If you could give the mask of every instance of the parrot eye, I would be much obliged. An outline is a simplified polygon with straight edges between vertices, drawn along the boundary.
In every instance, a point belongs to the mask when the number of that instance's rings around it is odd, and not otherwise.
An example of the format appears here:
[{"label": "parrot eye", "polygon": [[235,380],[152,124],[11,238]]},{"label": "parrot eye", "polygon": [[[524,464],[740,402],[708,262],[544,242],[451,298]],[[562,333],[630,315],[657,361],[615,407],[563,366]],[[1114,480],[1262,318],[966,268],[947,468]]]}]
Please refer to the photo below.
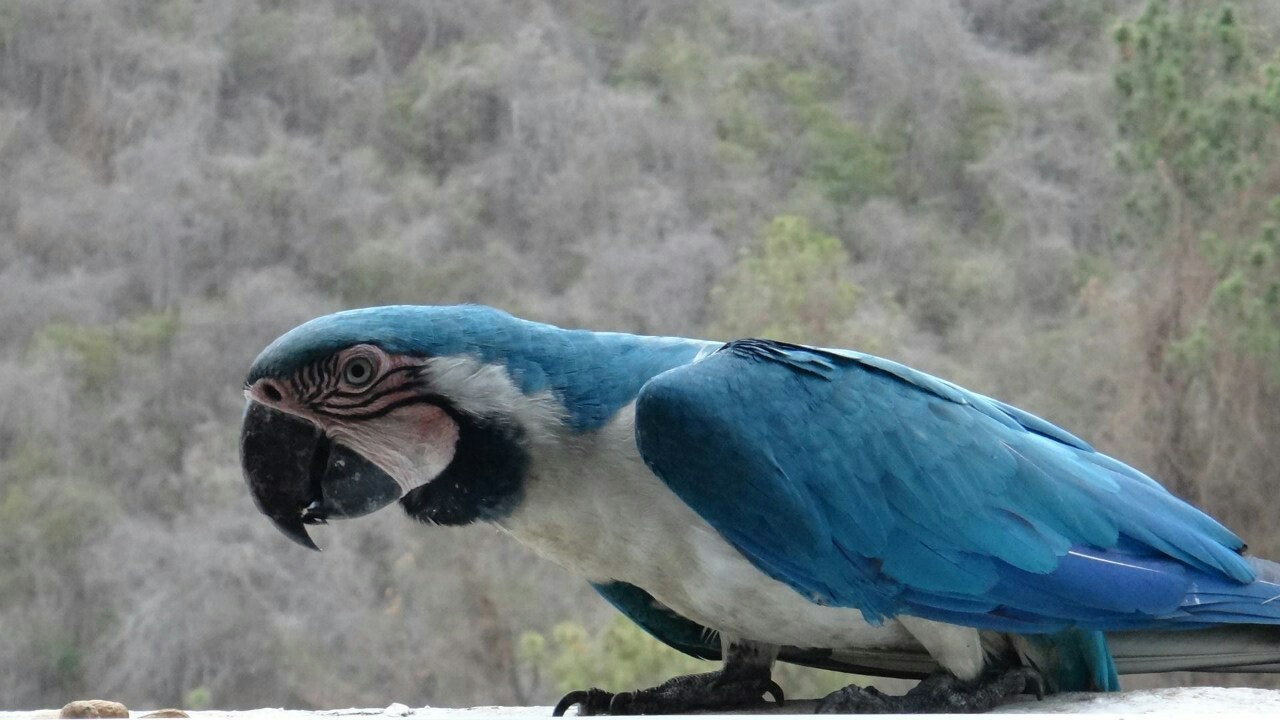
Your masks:
[{"label": "parrot eye", "polygon": [[361,387],[368,384],[373,379],[374,373],[373,363],[368,358],[362,357],[354,357],[349,360],[343,368],[342,375],[345,382],[352,387]]}]

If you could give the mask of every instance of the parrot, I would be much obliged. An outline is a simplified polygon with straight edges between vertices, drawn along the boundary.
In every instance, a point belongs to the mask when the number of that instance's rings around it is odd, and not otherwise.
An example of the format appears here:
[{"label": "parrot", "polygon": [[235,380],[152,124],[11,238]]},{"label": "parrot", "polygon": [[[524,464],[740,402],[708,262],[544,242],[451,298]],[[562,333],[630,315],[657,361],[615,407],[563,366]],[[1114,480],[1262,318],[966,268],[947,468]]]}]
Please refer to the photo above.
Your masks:
[{"label": "parrot", "polygon": [[861,352],[750,338],[726,342],[571,329],[525,320],[491,307],[397,305],[343,311],[312,319],[279,336],[255,358],[245,380],[239,459],[255,506],[289,539],[316,550],[307,526],[364,516],[393,504],[427,525],[490,524],[586,582],[637,626],[679,652],[720,663],[716,671],[680,676],[649,689],[577,689],[558,702],[553,714],[620,715],[732,709],[785,701],[772,670],[780,662],[871,676],[920,680],[901,696],[853,684],[817,700],[818,712],[983,712],[1017,695],[1119,690],[1119,674],[1188,670],[1280,672],[1280,564],[1250,555],[1240,537],[1139,471],[1036,415],[899,363]]}]

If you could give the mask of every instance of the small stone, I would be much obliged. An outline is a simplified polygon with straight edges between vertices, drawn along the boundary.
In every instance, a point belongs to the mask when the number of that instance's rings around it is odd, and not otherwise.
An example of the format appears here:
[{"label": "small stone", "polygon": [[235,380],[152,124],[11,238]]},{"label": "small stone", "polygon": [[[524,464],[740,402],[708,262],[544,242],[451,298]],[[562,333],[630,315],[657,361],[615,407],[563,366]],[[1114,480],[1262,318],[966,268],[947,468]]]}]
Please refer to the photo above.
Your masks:
[{"label": "small stone", "polygon": [[140,716],[142,718],[189,718],[190,716],[182,710],[173,708],[154,711]]},{"label": "small stone", "polygon": [[118,702],[94,699],[90,700],[74,701],[64,706],[60,713],[59,718],[129,718],[129,712],[125,706]]},{"label": "small stone", "polygon": [[400,703],[393,703],[383,710],[383,714],[392,716],[403,717],[409,715],[412,711],[407,705]]}]

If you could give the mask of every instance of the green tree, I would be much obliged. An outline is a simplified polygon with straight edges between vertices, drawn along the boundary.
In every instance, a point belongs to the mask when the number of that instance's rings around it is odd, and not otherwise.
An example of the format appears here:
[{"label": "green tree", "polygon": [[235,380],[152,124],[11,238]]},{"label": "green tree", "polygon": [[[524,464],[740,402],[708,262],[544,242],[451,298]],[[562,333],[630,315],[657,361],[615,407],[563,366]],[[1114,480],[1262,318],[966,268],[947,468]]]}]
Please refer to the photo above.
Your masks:
[{"label": "green tree", "polygon": [[1120,167],[1131,177],[1133,191],[1125,203],[1127,231],[1151,257],[1148,280],[1154,292],[1147,339],[1149,413],[1154,417],[1157,471],[1179,494],[1199,498],[1209,477],[1228,477],[1242,471],[1240,450],[1228,450],[1258,417],[1241,424],[1241,399],[1255,396],[1263,386],[1280,387],[1280,269],[1276,259],[1277,184],[1280,172],[1270,161],[1280,149],[1280,70],[1250,44],[1250,27],[1233,4],[1150,0],[1136,19],[1118,24],[1113,34],[1120,56],[1114,79],[1119,101]]},{"label": "green tree", "polygon": [[893,159],[883,143],[862,127],[846,118],[839,107],[841,84],[838,72],[820,63],[798,69],[774,61],[747,63],[721,91],[715,101],[717,135],[726,158],[761,157],[776,167],[790,167],[802,183],[813,185],[837,209],[860,203],[871,197],[886,194],[893,188]]},{"label": "green tree", "polygon": [[1266,82],[1259,82],[1257,63],[1246,42],[1246,32],[1233,5],[1151,0],[1136,21],[1120,23],[1114,32],[1121,58],[1114,80],[1120,97],[1119,130],[1124,142],[1120,155],[1122,167],[1149,176],[1156,186],[1142,188],[1157,204],[1146,218],[1157,221],[1198,223],[1219,211],[1220,203],[1258,178],[1259,154],[1268,144],[1279,103]]},{"label": "green tree", "polygon": [[1181,265],[1199,260],[1188,255],[1193,249],[1209,260],[1214,274],[1210,297],[1189,299],[1190,308],[1179,306],[1185,316],[1167,359],[1195,365],[1207,361],[1205,333],[1227,339],[1235,350],[1253,353],[1268,364],[1272,382],[1280,382],[1280,290],[1276,262],[1276,223],[1280,199],[1272,190],[1280,175],[1267,161],[1280,147],[1280,65],[1264,62],[1250,46],[1247,28],[1234,5],[1151,0],[1137,19],[1117,25],[1115,36],[1121,59],[1114,78],[1120,99],[1121,166],[1141,181],[1126,206],[1141,235],[1172,245]]}]

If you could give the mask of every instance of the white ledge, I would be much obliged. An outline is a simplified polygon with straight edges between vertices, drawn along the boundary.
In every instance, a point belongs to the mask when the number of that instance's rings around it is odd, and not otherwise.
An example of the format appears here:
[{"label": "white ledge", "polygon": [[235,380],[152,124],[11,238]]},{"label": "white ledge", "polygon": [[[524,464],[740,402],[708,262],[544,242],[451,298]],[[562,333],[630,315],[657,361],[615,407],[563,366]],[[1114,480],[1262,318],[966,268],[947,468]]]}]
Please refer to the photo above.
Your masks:
[{"label": "white ledge", "polygon": [[[1100,694],[1092,693],[1074,693],[1054,696],[1042,701],[1029,700],[1007,704],[992,712],[1050,719],[1065,714],[1079,714],[1102,718],[1124,718],[1136,715],[1157,714],[1168,717],[1208,718],[1215,715],[1226,718],[1253,717],[1280,718],[1280,690],[1245,688],[1190,687]],[[483,718],[517,719],[550,718],[551,707],[409,708],[393,705],[387,708],[326,710],[317,711],[278,709],[262,709],[242,711],[202,711],[189,713],[194,720],[266,720],[273,717],[288,720],[331,720],[337,718],[408,718],[412,720],[479,720]],[[778,717],[811,717],[814,700],[796,700],[768,714]],[[59,717],[57,709],[25,712],[0,711],[0,720],[46,720]],[[885,716],[886,720],[896,718],[918,720],[958,716],[935,715]],[[734,717],[729,715],[697,714],[699,720],[718,717]],[[148,710],[133,710],[130,717],[139,718]],[[674,718],[691,716],[664,716]]]}]

